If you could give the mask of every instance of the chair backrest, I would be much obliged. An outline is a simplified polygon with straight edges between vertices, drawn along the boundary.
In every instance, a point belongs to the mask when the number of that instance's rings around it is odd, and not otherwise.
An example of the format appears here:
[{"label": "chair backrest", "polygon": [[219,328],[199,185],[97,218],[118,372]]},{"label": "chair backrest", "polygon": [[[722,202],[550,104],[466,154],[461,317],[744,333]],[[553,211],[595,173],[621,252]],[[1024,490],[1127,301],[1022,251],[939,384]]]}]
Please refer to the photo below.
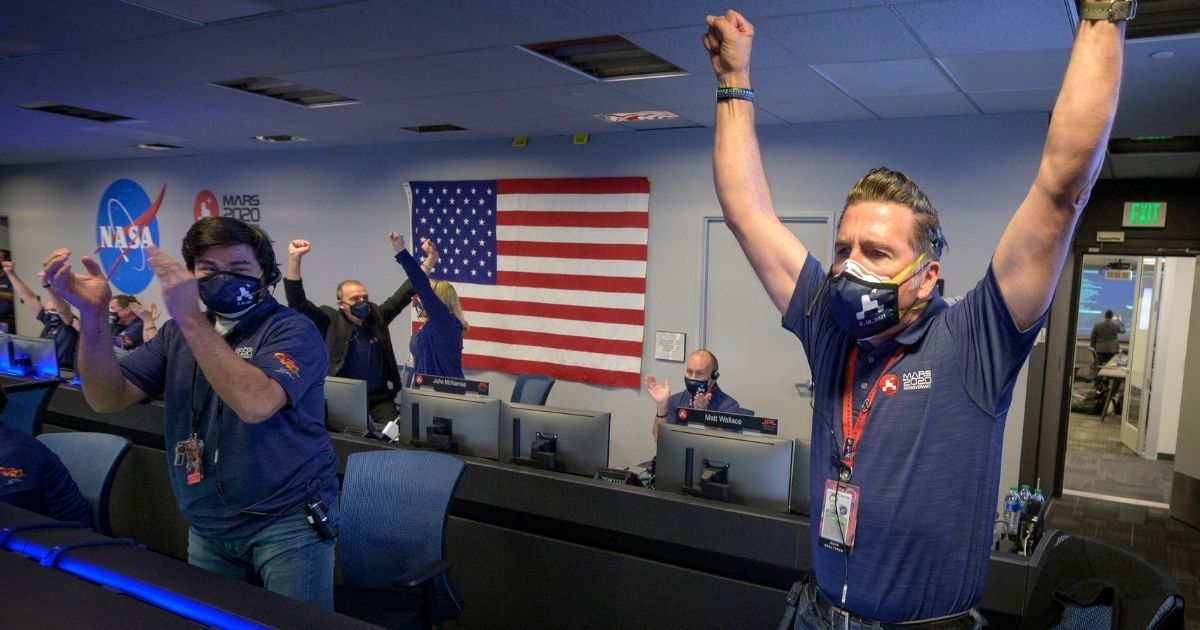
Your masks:
[{"label": "chair backrest", "polygon": [[1089,373],[1089,380],[1095,381],[1102,366],[1100,364],[1097,351],[1094,347],[1089,347],[1092,363]]},{"label": "chair backrest", "polygon": [[449,504],[464,470],[464,462],[447,454],[409,450],[381,450],[351,454],[347,460],[341,497],[341,524],[339,538],[340,563],[345,585],[359,587],[386,588],[398,577],[413,569],[445,558],[445,533]]},{"label": "chair backrest", "polygon": [[532,404],[545,405],[551,389],[557,380],[548,376],[531,374],[529,375],[518,375],[510,402]]},{"label": "chair backrest", "polygon": [[107,535],[111,533],[108,521],[108,504],[113,481],[121,461],[130,448],[132,443],[126,438],[106,433],[78,432],[40,434],[37,438],[59,457],[91,506],[93,519],[97,532]]},{"label": "chair backrest", "polygon": [[19,383],[4,386],[7,402],[0,414],[0,419],[8,426],[33,436],[39,435],[42,430],[43,415],[56,388],[62,381],[58,379],[43,380]]},{"label": "chair backrest", "polygon": [[1047,550],[1025,610],[1022,628],[1088,629],[1112,627],[1114,605],[1122,609],[1121,628],[1182,628],[1184,602],[1175,583],[1159,569],[1145,560],[1125,550],[1090,539],[1075,537],[1062,537],[1051,541],[1055,546]]}]

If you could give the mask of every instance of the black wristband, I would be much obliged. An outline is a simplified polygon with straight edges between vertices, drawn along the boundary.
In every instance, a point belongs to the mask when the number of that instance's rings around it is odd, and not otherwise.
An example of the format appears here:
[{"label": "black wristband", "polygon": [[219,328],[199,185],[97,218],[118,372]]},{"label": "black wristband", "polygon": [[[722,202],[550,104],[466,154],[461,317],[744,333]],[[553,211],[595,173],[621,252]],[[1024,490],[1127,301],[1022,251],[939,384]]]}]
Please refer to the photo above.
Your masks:
[{"label": "black wristband", "polygon": [[655,417],[658,418],[665,418],[669,415],[667,414],[656,414]]}]

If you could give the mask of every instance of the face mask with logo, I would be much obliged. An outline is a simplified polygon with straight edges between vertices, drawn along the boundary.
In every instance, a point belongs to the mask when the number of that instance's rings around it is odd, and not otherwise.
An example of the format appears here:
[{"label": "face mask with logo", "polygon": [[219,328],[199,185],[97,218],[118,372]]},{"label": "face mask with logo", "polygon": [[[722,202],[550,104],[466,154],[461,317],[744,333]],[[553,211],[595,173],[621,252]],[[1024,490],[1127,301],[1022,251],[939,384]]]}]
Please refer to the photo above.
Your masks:
[{"label": "face mask with logo", "polygon": [[906,278],[903,277],[918,266],[927,256],[923,253],[892,278],[884,278],[867,271],[862,265],[851,259],[845,261],[841,272],[829,279],[829,289],[831,300],[831,312],[836,323],[848,334],[857,340],[866,339],[877,335],[896,325],[907,313],[925,307],[929,302],[916,303],[906,308],[898,308],[899,286],[915,277],[916,273]]},{"label": "face mask with logo", "polygon": [[215,314],[228,319],[236,319],[251,310],[259,301],[259,295],[263,290],[259,278],[230,272],[216,272],[199,281],[198,286],[201,301]]},{"label": "face mask with logo", "polygon": [[684,381],[687,391],[693,396],[706,393],[708,389],[709,380],[691,379],[685,378]]},{"label": "face mask with logo", "polygon": [[365,321],[370,312],[370,304],[364,300],[363,302],[359,302],[352,305],[349,310],[351,315],[360,320]]},{"label": "face mask with logo", "polygon": [[47,329],[52,331],[58,328],[62,323],[62,318],[58,313],[54,312],[46,311],[44,317],[44,324]]},{"label": "face mask with logo", "polygon": [[114,311],[110,310],[109,315],[109,319],[110,325],[114,325],[118,323],[119,319],[118,314]]}]

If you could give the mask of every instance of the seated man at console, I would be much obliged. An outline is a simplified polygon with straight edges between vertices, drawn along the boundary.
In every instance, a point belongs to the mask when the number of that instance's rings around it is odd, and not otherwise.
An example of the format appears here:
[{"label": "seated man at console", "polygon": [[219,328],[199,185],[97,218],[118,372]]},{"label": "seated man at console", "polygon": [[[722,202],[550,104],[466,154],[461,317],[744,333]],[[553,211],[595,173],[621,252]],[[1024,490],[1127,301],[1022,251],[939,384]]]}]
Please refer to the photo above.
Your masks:
[{"label": "seated man at console", "polygon": [[[369,414],[373,422],[386,423],[398,417],[395,400],[402,386],[388,326],[412,301],[415,292],[410,282],[405,282],[381,305],[370,301],[368,291],[362,283],[353,279],[343,280],[336,289],[337,307],[318,306],[307,299],[301,273],[301,258],[311,250],[311,243],[303,238],[290,241],[288,249],[288,263],[284,286],[288,305],[313,321],[323,336],[328,354],[328,375],[363,380],[368,383]],[[431,269],[437,262],[437,252],[435,247],[424,263],[426,270]]]},{"label": "seated man at console", "polygon": [[719,367],[717,359],[713,353],[706,349],[697,349],[690,354],[685,365],[685,390],[671,397],[668,381],[659,382],[653,375],[646,375],[645,382],[648,392],[656,404],[656,413],[652,428],[652,435],[656,441],[660,423],[673,424],[677,423],[677,410],[681,408],[690,408],[740,414],[741,408],[738,402],[718,387],[716,382],[719,375]]},{"label": "seated man at console", "polygon": [[[76,522],[89,527],[92,521],[89,504],[57,455],[34,437],[0,423],[0,502],[35,512],[64,522]],[[6,400],[3,389],[0,389],[0,411],[5,406]]]}]

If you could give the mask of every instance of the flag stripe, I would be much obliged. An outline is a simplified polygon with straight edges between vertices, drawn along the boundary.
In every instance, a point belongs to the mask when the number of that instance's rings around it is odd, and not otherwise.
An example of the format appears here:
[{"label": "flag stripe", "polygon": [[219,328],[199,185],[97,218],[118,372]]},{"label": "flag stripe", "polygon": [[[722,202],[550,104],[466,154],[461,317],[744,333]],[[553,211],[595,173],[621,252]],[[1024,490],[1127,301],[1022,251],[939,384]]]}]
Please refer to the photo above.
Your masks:
[{"label": "flag stripe", "polygon": [[498,226],[562,227],[607,228],[648,228],[648,214],[644,212],[570,212],[566,211],[548,212],[533,212],[518,210],[498,212],[496,220]]},{"label": "flag stripe", "polygon": [[569,259],[508,256],[497,258],[497,271],[529,272],[536,273],[624,278],[645,278],[646,265],[645,261],[601,261],[590,259]]},{"label": "flag stripe", "polygon": [[581,352],[598,353],[640,357],[642,349],[641,339],[634,341],[621,341],[584,336],[550,334],[550,333],[472,326],[468,334],[472,341],[483,341]]},{"label": "flag stripe", "polygon": [[644,295],[640,293],[599,293],[588,291],[528,288],[523,288],[517,293],[507,287],[462,282],[455,285],[461,299],[471,298],[490,299],[505,301],[509,300],[557,305],[569,305],[636,310],[641,313],[644,309]]},{"label": "flag stripe", "polygon": [[627,372],[570,366],[566,366],[552,362],[519,360],[503,357],[480,355],[464,355],[464,364],[470,364],[477,369],[501,371],[516,374],[543,374],[557,379],[591,383],[610,386],[636,389],[640,387],[640,374],[631,374]]},{"label": "flag stripe", "polygon": [[649,194],[649,179],[641,177],[610,178],[564,178],[542,179],[538,178],[497,180],[496,185],[497,195],[522,194],[543,194],[547,195],[578,194],[620,194],[633,192]]},{"label": "flag stripe", "polygon": [[528,257],[573,258],[599,260],[626,260],[647,261],[647,247],[643,245],[559,243],[554,243],[519,241],[502,241],[497,244],[497,255],[502,256],[512,255]]},{"label": "flag stripe", "polygon": [[612,324],[623,324],[639,327],[644,325],[644,309],[601,308],[566,304],[551,304],[510,300],[492,300],[476,298],[461,298],[461,303],[464,310],[522,317],[540,317]]},{"label": "flag stripe", "polygon": [[[466,315],[470,324],[470,331],[465,335],[468,339],[474,337],[474,328],[479,327],[504,328],[523,331],[532,331],[563,335],[580,336],[592,336],[619,341],[641,341],[643,327],[634,325],[608,324],[568,319],[544,318],[499,314],[483,311],[467,311]],[[419,321],[414,321],[414,332],[418,328]]]},{"label": "flag stripe", "polygon": [[635,211],[644,212],[648,204],[648,195],[632,193],[626,194],[594,195],[590,194],[541,195],[533,194],[507,194],[496,197],[496,209],[501,212],[513,210],[530,211],[563,211],[607,213],[617,211]]},{"label": "flag stripe", "polygon": [[571,228],[516,226],[498,226],[496,230],[497,239],[502,241],[513,240],[536,242],[594,244],[646,244],[648,230],[633,228]]},{"label": "flag stripe", "polygon": [[630,357],[557,349],[552,349],[485,341],[473,341],[464,344],[464,354],[485,354],[522,360],[555,362],[566,365],[599,369],[623,370],[638,373],[640,369],[640,357]]},{"label": "flag stripe", "polygon": [[510,286],[585,290],[608,293],[645,293],[645,278],[614,278],[559,274],[519,272],[497,272],[497,280],[499,284]]}]

